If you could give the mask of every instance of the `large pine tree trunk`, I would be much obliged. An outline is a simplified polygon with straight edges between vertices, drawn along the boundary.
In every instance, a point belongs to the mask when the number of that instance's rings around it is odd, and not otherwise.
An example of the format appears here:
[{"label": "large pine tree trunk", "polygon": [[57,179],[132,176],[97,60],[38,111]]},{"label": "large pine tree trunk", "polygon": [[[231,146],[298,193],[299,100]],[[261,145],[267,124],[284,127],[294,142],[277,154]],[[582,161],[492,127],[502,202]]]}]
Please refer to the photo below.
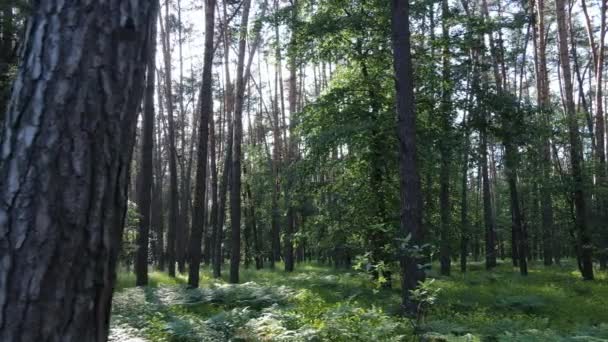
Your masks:
[{"label": "large pine tree trunk", "polygon": [[146,83],[142,123],[142,132],[141,136],[142,142],[140,161],[141,182],[138,197],[138,203],[140,218],[137,245],[138,245],[135,269],[136,275],[136,285],[141,286],[147,285],[148,279],[148,249],[151,220],[151,208],[153,181],[154,121],[155,123],[154,105],[156,63],[156,25],[151,25],[152,30],[150,34],[150,39],[148,61],[146,73]]},{"label": "large pine tree trunk", "polygon": [[564,86],[565,108],[567,116],[569,129],[570,149],[570,159],[574,184],[573,183],[574,204],[576,216],[575,221],[577,236],[577,245],[578,255],[581,261],[581,273],[584,279],[591,280],[594,278],[593,270],[591,237],[588,229],[586,200],[584,190],[582,146],[578,130],[578,125],[573,97],[573,88],[571,78],[571,73],[568,49],[568,29],[565,0],[555,0],[558,29],[558,40],[559,54]]},{"label": "large pine tree trunk", "polygon": [[34,3],[25,36],[22,60],[14,86],[1,141],[0,170],[0,303],[0,341],[103,341],[107,339],[112,290],[115,282],[115,269],[125,215],[131,156],[137,120],[136,112],[141,100],[151,32],[155,16],[153,2],[133,2],[115,0],[83,4],[52,1]]},{"label": "large pine tree trunk", "polygon": [[[403,239],[410,237],[408,244],[421,245],[423,236],[422,225],[422,212],[420,182],[416,162],[416,119],[413,88],[413,75],[410,51],[409,6],[408,0],[392,0],[392,39],[394,51],[393,63],[394,61],[396,95],[397,123],[399,146],[400,195],[401,204],[399,237]],[[399,246],[400,261],[402,276],[402,306],[406,313],[415,314],[417,310],[417,304],[411,297],[410,291],[416,288],[419,282],[425,279],[424,271],[419,267],[420,260],[408,253],[403,246]]]}]

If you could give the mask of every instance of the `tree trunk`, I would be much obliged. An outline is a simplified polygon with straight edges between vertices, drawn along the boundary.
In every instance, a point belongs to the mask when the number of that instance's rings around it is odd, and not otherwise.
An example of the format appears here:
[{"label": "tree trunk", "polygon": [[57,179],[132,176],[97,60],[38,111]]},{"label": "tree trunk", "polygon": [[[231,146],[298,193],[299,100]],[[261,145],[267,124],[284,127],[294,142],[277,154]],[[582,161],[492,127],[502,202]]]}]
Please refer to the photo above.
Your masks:
[{"label": "tree trunk", "polygon": [[[165,165],[162,157],[163,153],[163,149],[166,145],[163,140],[164,134],[163,135],[164,115],[163,100],[158,100],[158,112],[156,126],[156,155],[154,160],[156,160],[155,167],[155,193],[153,197],[153,201],[154,209],[152,214],[157,234],[157,245],[158,269],[164,271],[166,264],[165,231],[164,189]],[[157,80],[156,95],[158,99],[162,99],[162,90],[160,74],[157,69]]]},{"label": "tree trunk", "polygon": [[180,153],[181,157],[178,161],[180,165],[181,189],[179,193],[180,212],[179,213],[176,238],[176,257],[179,273],[185,273],[185,268],[188,243],[188,227],[191,202],[191,190],[190,186],[191,180],[191,170],[187,170],[186,161],[186,124],[185,111],[183,99],[183,57],[182,48],[183,44],[182,35],[181,1],[177,0],[177,23],[178,39],[177,43],[178,47],[179,76],[178,91],[178,97],[180,129],[180,141],[181,139]]},{"label": "tree trunk", "polygon": [[[153,184],[153,161],[154,139],[154,104],[156,61],[156,25],[151,25],[150,40],[148,55],[148,61],[146,73],[146,83],[142,121],[142,129],[141,140],[142,138],[140,161],[141,166],[140,171],[141,181],[138,198],[138,203],[140,218],[137,245],[138,245],[135,268],[136,274],[136,286],[145,286],[148,282],[148,253],[149,235],[151,220],[151,199]],[[156,18],[153,19],[155,24]]]},{"label": "tree trunk", "polygon": [[[485,228],[485,243],[486,269],[491,269],[496,267],[496,226],[490,190],[490,182],[488,168],[488,157],[487,134],[487,119],[484,117],[481,124],[480,133],[481,166],[482,176],[482,186],[483,208]],[[481,114],[485,116],[487,114]]]},{"label": "tree trunk", "polygon": [[297,67],[295,55],[296,34],[296,21],[298,17],[298,2],[295,0],[293,2],[291,17],[291,39],[289,43],[290,54],[288,63],[289,73],[289,90],[288,99],[290,116],[289,131],[289,141],[285,140],[287,149],[286,156],[287,168],[285,192],[285,205],[287,210],[284,240],[284,248],[285,272],[293,272],[294,268],[294,260],[293,237],[295,230],[295,218],[296,214],[294,206],[291,199],[292,195],[294,179],[294,171],[292,168],[295,158],[296,141],[295,140],[295,114],[297,111],[297,99],[298,95],[297,82]]},{"label": "tree trunk", "polygon": [[573,90],[569,60],[568,47],[568,31],[565,0],[556,0],[556,11],[558,28],[559,54],[564,86],[565,108],[568,121],[570,146],[570,159],[574,184],[573,188],[574,200],[574,204],[576,213],[575,224],[578,235],[577,242],[581,264],[581,274],[585,280],[593,280],[592,248],[590,235],[588,229],[586,200],[584,190],[582,146],[579,135],[575,107],[573,97]]},{"label": "tree trunk", "polygon": [[[279,118],[279,111],[284,111],[282,77],[280,77],[282,72],[281,59],[281,52],[278,22],[275,26],[276,47],[277,69],[276,67],[275,82],[276,87],[275,94],[275,104],[273,112],[273,153],[272,168],[274,180],[274,186],[272,195],[271,240],[270,268],[274,268],[274,263],[280,260],[280,221],[281,215],[279,206],[280,186],[281,182],[280,178],[281,152],[282,151],[281,142],[282,138],[281,133],[281,122]],[[278,11],[278,1],[274,0],[275,11]]]},{"label": "tree trunk", "polygon": [[235,109],[233,119],[233,141],[231,165],[231,185],[230,189],[231,223],[231,248],[230,275],[229,279],[231,283],[239,283],[240,250],[241,238],[240,234],[241,208],[241,155],[242,133],[242,116],[244,101],[245,79],[244,68],[247,40],[248,23],[251,0],[244,0],[239,42],[239,50],[236,75],[236,88]]},{"label": "tree trunk", "polygon": [[191,231],[189,254],[190,256],[188,285],[191,287],[198,287],[199,283],[199,273],[201,258],[201,248],[203,233],[203,228],[205,224],[206,199],[207,163],[209,132],[209,118],[213,115],[212,88],[212,73],[213,55],[214,49],[213,45],[215,16],[215,0],[206,0],[205,5],[205,48],[203,66],[202,83],[200,93],[200,113],[197,155],[196,181],[194,199],[193,221]]},{"label": "tree trunk", "polygon": [[214,259],[214,252],[215,241],[218,237],[217,227],[218,223],[217,211],[218,205],[218,177],[217,158],[216,143],[217,139],[216,135],[215,124],[213,113],[209,118],[209,154],[211,177],[211,200],[210,225],[211,229],[208,247],[206,251],[205,262],[207,264]]},{"label": "tree trunk", "polygon": [[[509,188],[511,202],[512,228],[514,236],[512,243],[517,245],[517,253],[519,266],[521,275],[527,275],[528,272],[527,267],[527,235],[523,223],[517,186],[517,173],[516,169],[517,161],[517,155],[516,148],[517,148],[509,138],[505,138],[505,171]],[[508,129],[506,134],[510,134],[511,130]]]},{"label": "tree trunk", "polygon": [[[231,249],[230,282],[238,284],[240,259],[240,230],[241,208],[241,159],[242,129],[242,117],[244,102],[245,88],[251,75],[251,66],[257,49],[261,41],[261,21],[257,21],[253,28],[254,36],[255,37],[252,41],[246,66],[244,60],[247,46],[248,15],[250,10],[251,0],[245,0],[243,7],[239,45],[239,52],[237,66],[235,104],[234,110],[233,139],[231,174],[231,190],[230,194],[232,231],[231,232]],[[260,14],[260,18],[264,18],[267,6],[267,0],[265,0],[261,5],[262,10]],[[237,243],[236,247],[233,243]]]},{"label": "tree trunk", "polygon": [[[224,105],[226,120],[228,127],[226,138],[224,164],[222,176],[219,187],[219,196],[217,210],[217,224],[214,228],[215,236],[213,250],[213,276],[218,279],[221,275],[221,266],[223,262],[222,244],[223,240],[223,229],[225,221],[227,189],[230,176],[233,140],[233,126],[232,115],[234,107],[234,91],[233,86],[230,80],[229,58],[230,44],[230,38],[228,26],[228,17],[226,9],[226,4],[224,1],[223,6],[224,19],[223,17],[224,30],[223,35],[225,76],[226,84],[224,94]],[[223,130],[220,129],[220,136]]]},{"label": "tree trunk", "polygon": [[596,193],[597,202],[596,207],[597,213],[594,222],[598,227],[598,231],[600,234],[600,245],[601,251],[599,255],[600,267],[601,270],[606,270],[608,266],[608,235],[603,226],[608,219],[606,211],[608,208],[608,200],[606,200],[606,190],[608,187],[608,181],[606,171],[605,136],[605,125],[603,103],[603,80],[606,25],[606,17],[607,5],[606,1],[600,1],[600,36],[596,45],[593,34],[593,30],[586,6],[585,1],[581,1],[586,21],[589,41],[594,68],[596,81],[595,98],[596,109],[595,114],[595,132],[594,136],[596,141],[595,147],[595,172],[597,176]]},{"label": "tree trunk", "polygon": [[165,91],[166,110],[168,123],[169,157],[169,224],[167,236],[167,259],[169,276],[175,277],[176,257],[176,243],[179,221],[179,204],[177,170],[177,162],[175,140],[175,127],[173,113],[173,99],[171,69],[171,54],[169,24],[169,1],[165,1],[165,20],[164,27],[161,22],[161,30],[164,61]]},{"label": "tree trunk", "polygon": [[154,2],[115,1],[64,4],[54,1],[31,4],[29,24],[24,36],[21,64],[16,77],[1,139],[0,174],[0,261],[0,341],[106,341],[117,259],[125,216],[131,157],[136,131],[137,114],[144,88],[144,78],[156,9]]},{"label": "tree trunk", "polygon": [[540,117],[545,129],[542,139],[542,161],[541,165],[542,179],[540,191],[541,201],[541,212],[543,243],[543,255],[544,265],[551,265],[553,256],[553,204],[551,186],[552,167],[550,145],[550,135],[552,130],[549,116],[551,112],[550,108],[549,87],[549,82],[547,69],[546,48],[546,37],[544,21],[544,0],[537,0],[536,7],[536,23],[534,31],[536,49],[537,91],[538,96],[537,101]]},{"label": "tree trunk", "polygon": [[[422,224],[422,212],[420,186],[420,181],[416,164],[416,119],[413,88],[413,76],[410,50],[409,5],[408,0],[392,0],[392,40],[394,52],[393,60],[395,75],[397,122],[399,149],[400,195],[401,204],[399,237],[404,240],[409,236],[408,244],[421,246],[423,237]],[[413,315],[417,313],[418,304],[411,297],[410,291],[416,288],[419,282],[425,279],[424,271],[419,268],[419,260],[408,252],[407,247],[400,244],[399,251],[402,276],[402,306],[406,313]]]},{"label": "tree trunk", "polygon": [[451,221],[450,195],[451,149],[452,140],[451,135],[452,116],[451,99],[451,81],[449,39],[449,9],[447,0],[442,0],[442,37],[443,41],[442,62],[442,95],[440,104],[442,137],[440,143],[441,164],[440,167],[440,211],[441,225],[440,262],[441,266],[440,271],[441,275],[449,276],[451,271],[450,231]]},{"label": "tree trunk", "polygon": [[468,194],[469,190],[468,185],[468,181],[470,138],[469,122],[467,120],[467,114],[466,112],[463,118],[463,123],[465,131],[464,136],[463,162],[462,169],[462,178],[461,201],[461,232],[460,255],[460,268],[462,273],[467,272],[467,264],[468,248],[470,237],[470,229],[468,207]]}]

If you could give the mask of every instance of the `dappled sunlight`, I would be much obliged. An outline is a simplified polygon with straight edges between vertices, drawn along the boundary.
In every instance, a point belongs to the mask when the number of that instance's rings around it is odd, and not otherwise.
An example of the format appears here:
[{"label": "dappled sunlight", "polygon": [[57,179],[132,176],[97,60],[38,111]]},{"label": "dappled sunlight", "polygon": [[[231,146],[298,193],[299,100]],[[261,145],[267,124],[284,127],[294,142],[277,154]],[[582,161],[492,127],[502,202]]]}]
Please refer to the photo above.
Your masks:
[{"label": "dappled sunlight", "polygon": [[[202,272],[201,288],[189,289],[178,279],[172,279],[155,273],[151,273],[151,286],[143,288],[127,287],[115,294],[112,325],[114,334],[125,332],[152,341],[225,341],[231,339],[250,341],[367,341],[371,340],[392,341],[409,340],[417,336],[455,341],[480,341],[484,340],[515,341],[525,340],[538,341],[577,338],[581,340],[608,338],[608,310],[608,286],[600,282],[585,282],[568,267],[537,267],[525,278],[513,271],[510,265],[503,265],[490,272],[478,270],[464,274],[457,272],[451,277],[438,277],[432,286],[440,289],[438,301],[430,310],[425,322],[414,331],[412,323],[395,314],[400,302],[399,289],[377,289],[367,274],[334,269],[320,265],[301,264],[294,273],[284,273],[281,269],[244,270],[242,284],[229,284],[222,280],[216,280]],[[127,274],[121,274],[118,279],[131,279]]]}]

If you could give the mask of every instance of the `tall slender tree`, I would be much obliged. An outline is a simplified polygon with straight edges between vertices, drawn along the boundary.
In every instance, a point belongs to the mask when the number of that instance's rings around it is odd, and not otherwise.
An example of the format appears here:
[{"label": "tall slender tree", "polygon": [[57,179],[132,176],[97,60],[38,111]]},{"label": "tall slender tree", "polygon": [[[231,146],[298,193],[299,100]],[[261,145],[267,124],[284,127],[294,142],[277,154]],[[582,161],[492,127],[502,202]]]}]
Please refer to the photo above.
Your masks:
[{"label": "tall slender tree", "polygon": [[[298,18],[298,2],[295,0],[292,2],[291,21],[291,34],[289,60],[289,94],[288,98],[290,115],[289,132],[289,141],[286,140],[286,164],[292,164],[295,158],[295,150],[296,146],[295,135],[295,125],[294,121],[297,108],[298,91],[297,86],[297,73],[298,67],[296,61],[295,51],[296,37],[296,22]],[[291,192],[293,188],[294,179],[293,170],[288,170],[286,177],[287,180],[284,188],[285,194],[285,203],[287,211],[285,224],[284,249],[284,259],[285,263],[284,268],[286,272],[292,272],[294,269],[294,260],[293,237],[295,226],[296,214]]]},{"label": "tall slender tree", "polygon": [[[410,48],[409,9],[409,0],[392,0],[392,29],[393,61],[395,73],[397,124],[399,147],[400,198],[401,203],[399,236],[405,244],[420,245],[423,237],[422,224],[422,212],[420,184],[416,160],[416,117],[413,87],[413,77]],[[425,279],[424,271],[419,267],[419,260],[409,252],[408,246],[399,245],[402,282],[402,306],[406,313],[415,314],[418,309],[418,305],[412,297],[410,291],[416,288],[419,282]]]},{"label": "tall slender tree", "polygon": [[236,88],[235,107],[233,119],[233,141],[231,165],[230,210],[231,208],[231,246],[230,277],[229,279],[231,283],[238,283],[239,279],[239,275],[241,230],[241,172],[242,116],[244,101],[245,84],[246,86],[244,69],[248,30],[248,23],[251,0],[244,0],[241,23],[239,42],[238,58],[236,76]]},{"label": "tall slender tree", "polygon": [[[542,137],[542,161],[541,165],[542,171],[542,180],[540,189],[541,203],[541,213],[543,241],[543,259],[545,265],[551,265],[553,260],[553,202],[551,188],[551,174],[552,165],[550,147],[550,139],[549,132],[551,131],[550,122],[550,90],[549,79],[547,69],[546,46],[547,42],[546,38],[545,23],[545,0],[536,0],[536,16],[535,25],[533,30],[535,50],[536,77],[537,95],[537,104],[539,108],[539,114],[545,130],[545,132]],[[534,8],[534,0],[530,7]]]},{"label": "tall slender tree", "polygon": [[138,206],[140,217],[137,245],[138,245],[135,270],[136,272],[136,286],[145,286],[148,282],[148,268],[149,240],[152,211],[151,210],[153,179],[154,126],[155,118],[154,105],[155,85],[156,63],[156,25],[151,25],[150,40],[148,55],[148,60],[146,70],[146,80],[143,109],[142,118],[140,164],[140,187],[138,197]]},{"label": "tall slender tree", "polygon": [[588,226],[587,206],[584,188],[582,145],[578,130],[578,125],[573,95],[573,89],[569,56],[568,49],[568,23],[565,0],[556,0],[555,4],[558,32],[558,49],[562,74],[563,90],[565,101],[565,109],[568,122],[570,146],[570,159],[573,181],[573,199],[575,210],[575,223],[577,235],[577,245],[580,261],[580,269],[582,276],[585,280],[594,280],[592,257],[592,248],[591,239]]},{"label": "tall slender tree", "polygon": [[190,259],[188,284],[192,287],[198,287],[199,283],[199,268],[201,260],[201,248],[203,233],[203,227],[205,223],[206,200],[205,196],[206,192],[208,143],[209,137],[209,118],[213,115],[212,82],[212,69],[214,49],[213,43],[214,39],[215,9],[215,0],[206,0],[205,5],[205,51],[204,53],[202,83],[200,91],[199,126],[197,157],[196,182],[195,187],[193,217],[189,253]]},{"label": "tall slender tree", "polygon": [[165,92],[166,112],[168,127],[169,163],[169,223],[167,237],[167,260],[169,276],[175,277],[176,265],[176,243],[179,221],[179,202],[177,164],[177,156],[175,130],[175,125],[173,113],[172,68],[171,61],[170,21],[169,0],[165,0],[165,11],[164,24],[161,18],[161,37],[163,50],[164,68],[164,76],[165,80],[164,87]]},{"label": "tall slender tree", "polygon": [[442,91],[440,109],[441,114],[440,123],[442,134],[440,145],[441,162],[440,171],[440,211],[441,223],[440,270],[442,275],[450,275],[451,270],[450,231],[451,219],[450,196],[451,150],[452,141],[451,132],[452,119],[451,96],[450,44],[449,27],[449,9],[448,0],[442,0],[442,83]]}]

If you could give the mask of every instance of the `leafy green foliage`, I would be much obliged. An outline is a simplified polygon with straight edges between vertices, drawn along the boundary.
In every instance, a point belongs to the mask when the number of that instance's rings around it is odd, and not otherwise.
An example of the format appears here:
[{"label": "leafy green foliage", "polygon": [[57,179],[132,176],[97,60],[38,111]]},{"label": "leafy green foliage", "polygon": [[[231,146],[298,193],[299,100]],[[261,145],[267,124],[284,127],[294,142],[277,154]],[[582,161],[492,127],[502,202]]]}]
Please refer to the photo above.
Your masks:
[{"label": "leafy green foliage", "polygon": [[433,341],[608,341],[608,315],[606,311],[608,288],[603,280],[593,283],[579,281],[574,265],[535,269],[526,279],[512,273],[511,265],[503,264],[489,274],[481,268],[466,274],[455,273],[451,278],[434,278],[434,271],[429,272],[432,279],[422,284],[415,294],[425,306],[425,319],[417,324],[397,315],[400,299],[399,289],[378,288],[365,273],[341,271],[317,265],[301,264],[293,274],[269,270],[244,270],[242,277],[245,283],[234,286],[202,275],[202,289],[189,289],[180,284],[181,278],[174,280],[158,273],[151,273],[151,287],[133,288],[134,279],[119,273],[122,289],[114,297],[112,325],[112,336],[142,337],[149,341],[408,341],[416,340]]},{"label": "leafy green foliage", "polygon": [[121,251],[120,250],[119,261],[125,266],[129,267],[133,264],[137,249],[137,234],[140,217],[136,203],[131,201],[128,201],[122,240]]}]

